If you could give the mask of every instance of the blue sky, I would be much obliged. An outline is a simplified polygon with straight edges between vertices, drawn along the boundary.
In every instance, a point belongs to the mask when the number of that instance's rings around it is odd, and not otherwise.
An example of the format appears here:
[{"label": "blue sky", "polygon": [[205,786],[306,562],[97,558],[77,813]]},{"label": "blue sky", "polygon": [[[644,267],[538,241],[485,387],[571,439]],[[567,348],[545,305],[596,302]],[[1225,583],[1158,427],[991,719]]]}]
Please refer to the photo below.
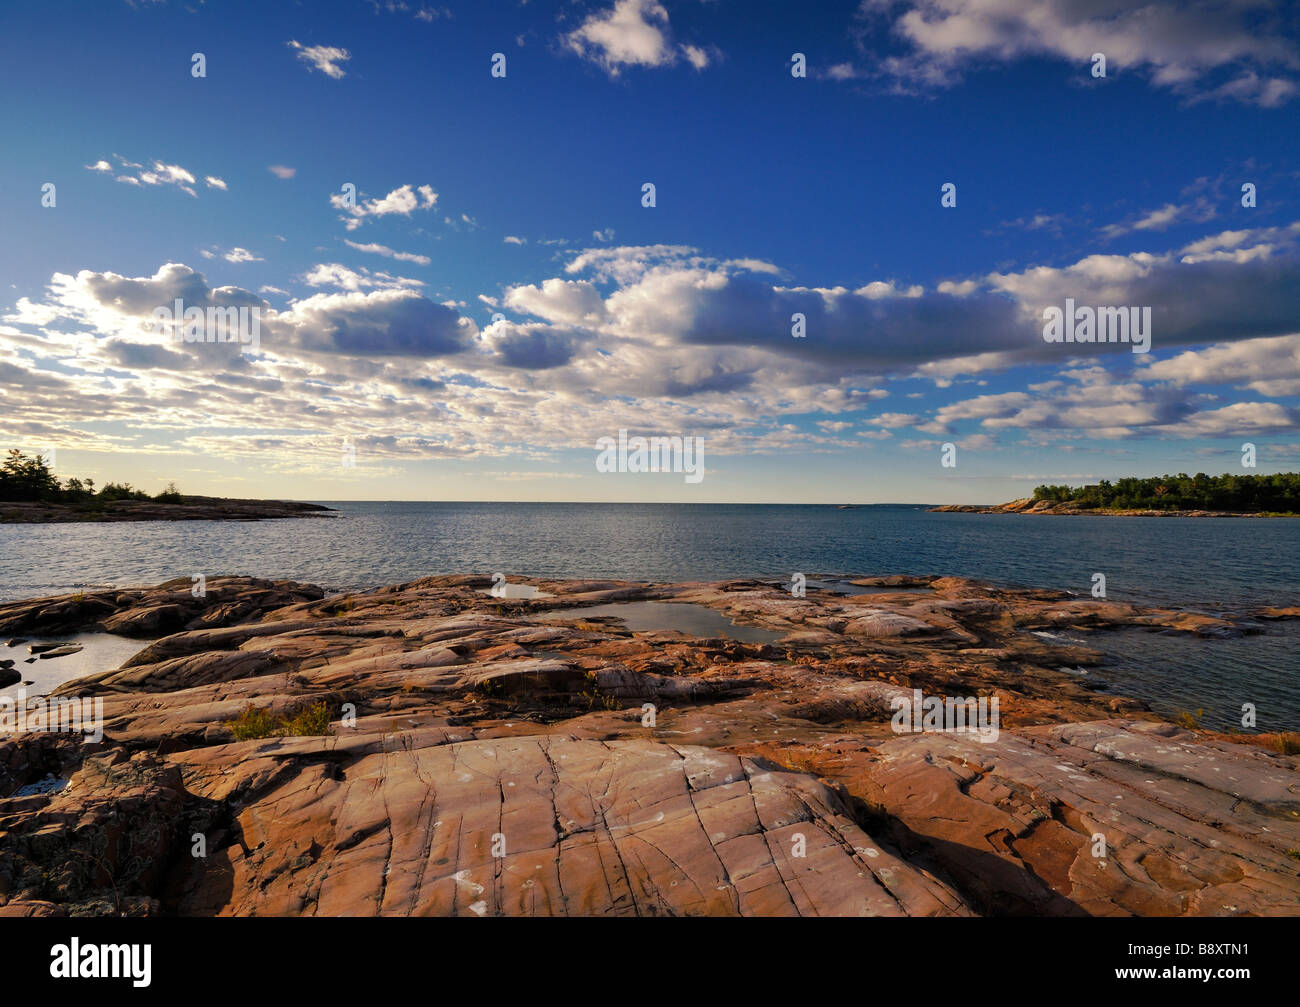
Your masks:
[{"label": "blue sky", "polygon": [[[0,420],[6,446],[55,452],[56,472],[209,493],[325,499],[458,499],[991,502],[1028,494],[1035,484],[1173,471],[1239,471],[1242,443],[1257,445],[1259,473],[1300,464],[1300,16],[1295,5],[1048,1],[968,0],[805,4],[630,0],[553,4],[271,3],[8,4],[0,15],[1,126],[8,141],[0,165]],[[1045,343],[1042,311],[1070,298],[1081,305],[1151,307],[1151,350]],[[594,442],[618,432],[703,437],[706,475],[597,473]],[[178,343],[152,325],[153,308],[185,304],[255,306],[263,312],[259,347]],[[791,76],[792,54],[805,54],[807,77]],[[192,53],[205,55],[206,77],[191,76]],[[941,206],[941,186],[956,185],[956,207]],[[956,445],[956,467],[941,466],[942,445]],[[791,337],[793,314],[806,317],[806,338]],[[344,184],[356,186],[357,208],[341,205]],[[1256,206],[1242,206],[1242,184],[1256,186]],[[656,206],[642,206],[643,183],[655,184]]]}]

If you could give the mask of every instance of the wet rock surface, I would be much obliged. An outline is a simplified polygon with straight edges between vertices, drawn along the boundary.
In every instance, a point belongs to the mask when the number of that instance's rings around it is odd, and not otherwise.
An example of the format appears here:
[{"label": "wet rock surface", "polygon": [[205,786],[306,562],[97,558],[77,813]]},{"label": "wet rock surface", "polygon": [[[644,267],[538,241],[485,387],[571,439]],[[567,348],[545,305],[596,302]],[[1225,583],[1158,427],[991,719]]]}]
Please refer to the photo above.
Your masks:
[{"label": "wet rock surface", "polygon": [[[247,621],[294,602],[322,599],[325,593],[317,586],[244,577],[214,577],[200,586],[188,578],[178,578],[148,589],[111,589],[45,598],[0,603],[0,634],[12,634],[8,646],[16,647],[39,634],[62,635],[84,630],[100,630],[125,636],[144,637],[158,636],[183,630],[225,626]],[[33,655],[60,647],[59,643],[31,642],[27,648]]]},{"label": "wet rock surface", "polygon": [[[859,578],[869,595],[810,588],[803,599],[764,581],[659,585],[534,580],[548,598],[491,598],[489,577],[436,577],[356,595],[327,597],[315,586],[217,577],[194,599],[185,580],[150,589],[0,605],[0,629],[15,636],[147,624],[165,633],[119,667],[58,686],[52,699],[101,702],[104,736],[0,732],[0,915],[1300,915],[1300,759],[1255,737],[1252,745],[1163,723],[1132,699],[1098,694],[1056,668],[1097,665],[1098,653],[1035,636],[1040,629],[1140,627],[1206,636],[1235,628],[1226,620],[1039,591],[1012,591],[958,578]],[[670,628],[633,632],[616,619],[567,611],[623,600],[703,605],[733,624],[767,629],[775,643],[692,636]],[[890,717],[920,694],[999,702],[997,732],[896,731]]]}]

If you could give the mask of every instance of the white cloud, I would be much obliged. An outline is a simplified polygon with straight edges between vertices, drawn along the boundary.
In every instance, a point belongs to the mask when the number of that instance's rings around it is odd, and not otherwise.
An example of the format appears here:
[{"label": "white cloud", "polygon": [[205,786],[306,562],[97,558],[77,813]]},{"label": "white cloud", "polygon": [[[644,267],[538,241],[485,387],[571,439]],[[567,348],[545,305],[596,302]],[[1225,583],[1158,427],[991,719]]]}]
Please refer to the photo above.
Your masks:
[{"label": "white cloud", "polygon": [[1210,0],[1151,0],[1136,5],[1123,0],[1044,0],[1029,5],[1015,0],[863,0],[859,10],[865,19],[883,19],[911,51],[873,61],[878,72],[903,89],[952,86],[967,69],[1040,56],[1052,56],[1071,64],[1080,78],[1088,76],[1093,52],[1106,55],[1108,77],[1141,68],[1155,85],[1202,99],[1234,100],[1269,107],[1279,106],[1297,94],[1294,76],[1300,68],[1300,53],[1284,22],[1284,15],[1264,2],[1223,3]]},{"label": "white cloud", "polygon": [[579,28],[565,36],[562,41],[569,49],[600,66],[612,76],[617,76],[624,67],[663,67],[671,65],[683,58],[697,70],[702,70],[710,64],[710,55],[704,48],[693,45],[676,45],[672,39],[668,13],[657,0],[615,0],[613,6],[604,12],[590,15]]},{"label": "white cloud", "polygon": [[339,64],[350,60],[351,56],[347,49],[328,46],[305,46],[295,40],[291,40],[286,44],[296,51],[298,58],[333,79],[342,79],[346,73]]},{"label": "white cloud", "polygon": [[[426,298],[418,280],[330,262],[313,265],[301,279],[316,292],[293,301],[281,286],[220,287],[183,264],[167,263],[151,278],[92,272],[52,276],[45,298],[19,298],[0,335],[0,370],[26,391],[13,422],[91,415],[148,431],[211,427],[212,415],[254,415],[269,393],[281,406],[254,433],[203,442],[216,453],[247,455],[253,435],[276,457],[316,450],[310,444],[353,428],[386,457],[467,457],[521,450],[544,457],[559,447],[589,445],[588,431],[621,426],[704,432],[715,454],[829,450],[897,441],[901,429],[987,451],[1015,432],[1032,444],[1068,446],[1070,439],[1210,436],[1295,429],[1293,403],[1233,402],[1223,387],[1243,384],[1256,396],[1290,396],[1300,392],[1300,335],[1296,335],[1300,225],[1216,234],[1171,251],[1083,257],[1073,264],[951,279],[948,287],[923,288],[903,278],[860,276],[849,286],[791,286],[777,266],[757,259],[713,259],[690,246],[599,246],[570,253],[557,275],[499,287],[499,298],[480,294],[474,311],[507,310],[517,317],[478,328],[443,291]],[[1051,346],[1041,341],[1041,307],[1069,295],[1084,303],[1150,303],[1158,308],[1155,347],[1149,358]],[[190,305],[260,305],[263,310],[261,353],[248,355],[181,350],[141,327],[152,309],[179,297]],[[943,387],[961,387],[961,376],[1006,367],[1046,365],[1051,378],[964,399],[906,404],[917,412],[877,412],[897,381],[924,377]],[[229,272],[251,252],[209,246],[214,268]],[[808,339],[791,339],[790,314],[797,309],[808,315]],[[351,250],[397,259],[389,246],[347,241]],[[58,368],[31,370],[33,359],[58,361]]]},{"label": "white cloud", "polygon": [[376,243],[362,244],[345,239],[345,244],[356,250],[372,254],[376,254],[399,261],[406,261],[415,263],[419,265],[426,266],[431,263],[430,257],[415,253],[399,252],[381,244]]},{"label": "white cloud", "polygon": [[[139,187],[148,186],[173,186],[191,196],[197,197],[195,175],[180,165],[170,164],[155,159],[147,169],[141,164],[129,161],[114,153],[113,158],[119,163],[119,169],[115,169],[105,160],[97,160],[95,164],[86,166],[87,170],[105,173],[120,169],[122,173],[115,176],[116,181]],[[222,180],[207,176],[208,187],[227,188]]]},{"label": "white cloud", "polygon": [[1177,422],[1161,428],[1162,432],[1188,437],[1198,436],[1202,437],[1237,436],[1276,433],[1294,430],[1300,422],[1300,410],[1289,409],[1277,403],[1239,402],[1218,409],[1201,411],[1184,417]]},{"label": "white cloud", "polygon": [[268,171],[281,179],[289,179],[294,177],[296,173],[296,168],[277,164],[268,166]]},{"label": "white cloud", "polygon": [[1168,359],[1153,361],[1141,368],[1140,375],[1143,380],[1167,381],[1180,386],[1191,384],[1240,384],[1262,395],[1280,397],[1300,394],[1300,334],[1279,337],[1255,339],[1232,343],[1214,345],[1194,351],[1187,351]]},{"label": "white cloud", "polygon": [[921,417],[914,414],[892,412],[890,413],[883,413],[878,416],[869,419],[865,422],[887,428],[893,428],[913,426],[921,422]]},{"label": "white cloud", "polygon": [[1136,231],[1163,231],[1174,225],[1191,222],[1200,223],[1213,219],[1216,215],[1216,209],[1206,199],[1202,198],[1190,204],[1183,205],[1168,203],[1157,209],[1146,212],[1128,222],[1108,225],[1100,229],[1104,237],[1111,239]]},{"label": "white cloud", "polygon": [[709,66],[710,58],[707,52],[703,49],[699,47],[691,45],[681,45],[681,51],[684,56],[696,70],[701,70]]},{"label": "white cloud", "polygon": [[415,210],[432,208],[439,197],[429,185],[421,185],[415,188],[409,183],[391,191],[381,199],[362,200],[351,205],[342,193],[331,194],[330,204],[346,214],[344,218],[348,231],[354,230],[361,225],[366,218],[393,215],[409,216]]},{"label": "white cloud", "polygon": [[531,285],[512,287],[507,290],[503,300],[505,305],[513,310],[567,325],[594,324],[606,318],[606,308],[599,291],[588,281],[569,281],[558,278],[544,280],[541,286]]},{"label": "white cloud", "polygon": [[410,278],[396,277],[384,272],[373,273],[363,267],[358,271],[337,263],[322,263],[314,266],[302,276],[303,282],[310,286],[317,287],[331,286],[350,291],[358,291],[365,288],[390,289],[417,288],[424,285],[422,281]]}]

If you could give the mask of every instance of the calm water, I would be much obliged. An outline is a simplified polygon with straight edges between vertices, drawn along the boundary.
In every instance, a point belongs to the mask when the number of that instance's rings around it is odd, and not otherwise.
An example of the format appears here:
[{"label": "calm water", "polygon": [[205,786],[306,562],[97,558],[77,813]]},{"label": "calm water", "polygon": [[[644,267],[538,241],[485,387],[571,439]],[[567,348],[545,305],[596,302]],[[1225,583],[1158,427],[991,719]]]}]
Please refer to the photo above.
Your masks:
[{"label": "calm water", "polygon": [[[341,512],[336,518],[257,522],[185,522],[0,526],[0,599],[14,599],[109,585],[151,584],[177,576],[239,574],[310,581],[333,590],[358,590],[444,572],[665,581],[761,577],[787,581],[793,572],[837,574],[956,574],[1002,583],[1067,589],[1088,595],[1093,572],[1105,573],[1109,598],[1220,612],[1247,612],[1261,605],[1300,603],[1300,519],[1105,518],[926,513],[920,506],[875,506],[844,510],[820,506],[447,503],[330,503]],[[1088,637],[1115,657],[1115,665],[1091,672],[1117,691],[1140,696],[1162,710],[1206,708],[1205,722],[1227,726],[1243,702],[1256,702],[1262,722],[1300,730],[1300,631],[1285,623],[1262,635],[1233,640],[1185,640],[1149,633]]]},{"label": "calm water", "polygon": [[540,618],[588,620],[605,616],[619,618],[626,628],[637,633],[670,629],[700,637],[725,637],[749,643],[774,643],[786,634],[752,626],[736,623],[720,613],[703,605],[652,601],[638,601],[584,607],[556,609],[545,612]]}]

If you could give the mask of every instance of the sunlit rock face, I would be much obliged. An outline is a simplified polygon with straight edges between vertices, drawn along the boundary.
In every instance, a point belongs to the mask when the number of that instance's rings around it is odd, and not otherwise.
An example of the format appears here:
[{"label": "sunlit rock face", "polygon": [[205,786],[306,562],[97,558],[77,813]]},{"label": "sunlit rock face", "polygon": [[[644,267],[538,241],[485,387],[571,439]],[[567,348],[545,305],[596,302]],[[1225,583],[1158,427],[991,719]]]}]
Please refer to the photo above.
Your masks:
[{"label": "sunlit rock face", "polygon": [[[957,578],[861,578],[871,593],[845,594],[814,579],[803,597],[764,581],[654,585],[536,580],[521,597],[492,596],[489,576],[436,577],[356,595],[330,596],[310,585],[213,577],[201,599],[185,583],[0,605],[0,625],[40,646],[40,635],[150,626],[158,637],[122,663],[55,687],[49,700],[94,700],[103,736],[0,729],[0,915],[119,914],[244,915],[1272,915],[1300,913],[1300,760],[1266,738],[1229,738],[1163,723],[1136,700],[1103,694],[1058,667],[1095,668],[1098,652],[1059,643],[1058,628],[1150,627],[1203,636],[1235,628],[1206,616],[985,585]],[[965,702],[996,722],[957,726],[947,716]]]}]

